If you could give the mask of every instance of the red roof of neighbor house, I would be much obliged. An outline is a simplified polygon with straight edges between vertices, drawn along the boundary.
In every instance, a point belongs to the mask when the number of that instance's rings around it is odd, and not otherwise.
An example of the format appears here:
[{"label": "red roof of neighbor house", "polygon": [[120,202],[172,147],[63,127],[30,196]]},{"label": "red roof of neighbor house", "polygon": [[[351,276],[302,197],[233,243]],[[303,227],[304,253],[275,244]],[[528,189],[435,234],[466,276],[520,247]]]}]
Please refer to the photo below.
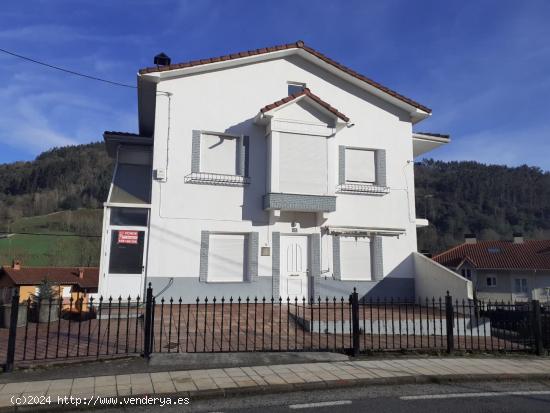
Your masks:
[{"label": "red roof of neighbor house", "polygon": [[350,121],[348,117],[314,94],[307,88],[304,88],[301,92],[295,93],[277,101],[267,105],[260,109],[260,113],[264,113],[288,103],[293,101],[302,96],[306,96],[314,101],[322,107],[335,115],[346,122]]},{"label": "red roof of neighbor house", "polygon": [[550,240],[526,240],[521,243],[515,243],[512,241],[479,241],[474,244],[465,243],[453,248],[434,257],[435,261],[445,266],[455,268],[465,259],[469,260],[476,269],[514,269],[537,270],[550,270]]},{"label": "red roof of neighbor house", "polygon": [[45,278],[52,282],[62,284],[77,285],[82,288],[98,288],[99,268],[95,267],[84,267],[84,278],[79,278],[79,267],[22,267],[17,270],[10,266],[2,266],[0,270],[0,286],[6,287],[18,285],[39,285]]},{"label": "red roof of neighbor house", "polygon": [[149,67],[138,70],[140,74],[144,74],[156,72],[162,72],[220,62],[264,54],[283,50],[296,49],[301,49],[307,52],[334,67],[398,99],[410,105],[427,112],[432,113],[431,109],[411,99],[406,97],[387,87],[351,69],[328,57],[308,46],[302,40],[297,42],[235,53],[221,56],[162,66]]}]

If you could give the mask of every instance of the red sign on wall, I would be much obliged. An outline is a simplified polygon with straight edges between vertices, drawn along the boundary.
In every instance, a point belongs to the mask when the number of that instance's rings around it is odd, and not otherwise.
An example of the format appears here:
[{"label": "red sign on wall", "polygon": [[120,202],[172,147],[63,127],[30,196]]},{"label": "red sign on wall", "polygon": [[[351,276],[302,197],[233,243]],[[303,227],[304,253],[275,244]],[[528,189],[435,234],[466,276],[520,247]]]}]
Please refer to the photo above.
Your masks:
[{"label": "red sign on wall", "polygon": [[118,244],[138,244],[138,231],[128,231],[126,230],[122,231],[122,230],[118,232]]}]

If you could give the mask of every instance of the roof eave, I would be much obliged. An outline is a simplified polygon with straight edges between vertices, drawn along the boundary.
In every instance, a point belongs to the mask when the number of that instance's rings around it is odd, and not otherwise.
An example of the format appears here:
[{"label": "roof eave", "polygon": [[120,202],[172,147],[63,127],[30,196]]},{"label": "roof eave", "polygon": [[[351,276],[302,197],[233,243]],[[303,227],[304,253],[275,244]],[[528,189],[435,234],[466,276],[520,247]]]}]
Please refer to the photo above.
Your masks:
[{"label": "roof eave", "polygon": [[203,72],[239,66],[247,64],[279,58],[296,54],[334,74],[382,99],[387,101],[405,111],[410,115],[412,124],[415,124],[431,116],[431,110],[427,108],[421,108],[410,103],[405,100],[411,100],[406,98],[401,99],[357,77],[353,76],[342,69],[321,59],[305,49],[296,47],[287,49],[274,51],[251,56],[240,57],[236,59],[221,60],[216,62],[208,63],[201,63],[197,61],[196,65],[191,65],[180,68],[169,68],[162,70],[144,73],[138,71],[138,77],[144,80],[148,80],[157,83],[161,81]]}]

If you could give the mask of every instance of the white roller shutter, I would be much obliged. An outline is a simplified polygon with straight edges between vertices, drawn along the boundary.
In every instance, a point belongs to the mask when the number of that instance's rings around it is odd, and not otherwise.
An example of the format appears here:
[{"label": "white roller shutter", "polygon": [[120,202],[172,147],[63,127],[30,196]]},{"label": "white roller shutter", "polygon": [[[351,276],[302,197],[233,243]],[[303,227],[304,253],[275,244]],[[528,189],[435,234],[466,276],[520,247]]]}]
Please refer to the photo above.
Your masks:
[{"label": "white roller shutter", "polygon": [[372,280],[371,247],[371,243],[369,238],[342,237],[340,239],[340,256],[341,278],[343,280]]},{"label": "white roller shutter", "polygon": [[237,175],[237,149],[238,139],[228,137],[209,134],[202,134],[201,139],[201,157],[200,168],[201,172],[208,173],[224,174],[233,175]]},{"label": "white roller shutter", "polygon": [[233,281],[237,282],[246,280],[246,262],[247,241],[245,235],[214,234],[210,234],[208,256],[208,281]]},{"label": "white roller shutter", "polygon": [[280,189],[283,193],[306,194],[322,195],[327,193],[327,138],[320,136],[316,136],[284,133],[280,133]]},{"label": "white roller shutter", "polygon": [[351,182],[359,182],[374,183],[376,182],[375,151],[359,149],[347,148],[345,155],[345,173],[346,181]]}]

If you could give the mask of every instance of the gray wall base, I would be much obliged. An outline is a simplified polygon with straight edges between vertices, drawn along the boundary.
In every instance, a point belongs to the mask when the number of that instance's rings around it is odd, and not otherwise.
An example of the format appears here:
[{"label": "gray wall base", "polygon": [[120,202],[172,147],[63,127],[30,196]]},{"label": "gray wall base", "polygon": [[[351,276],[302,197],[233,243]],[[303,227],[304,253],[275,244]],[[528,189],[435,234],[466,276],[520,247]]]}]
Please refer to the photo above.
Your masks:
[{"label": "gray wall base", "polygon": [[358,281],[336,280],[322,277],[315,279],[314,296],[323,298],[342,297],[348,297],[353,291],[354,286],[359,294],[359,299],[371,299],[396,298],[412,300],[415,298],[414,293],[414,278],[385,278],[380,281]]},{"label": "gray wall base", "polygon": [[[170,277],[149,277],[146,283],[150,282],[153,288],[153,295],[157,297],[157,303],[161,298],[179,300],[180,296],[183,303],[195,303],[198,296],[201,304],[207,296],[210,302],[214,296],[218,301],[223,296],[227,300],[231,297],[236,300],[239,296],[243,299],[256,297],[260,300],[264,297],[270,300],[272,295],[272,281],[271,277],[257,277],[254,282],[216,283],[200,282],[198,278],[174,277],[170,285]],[[162,293],[160,292],[166,288]]]}]

